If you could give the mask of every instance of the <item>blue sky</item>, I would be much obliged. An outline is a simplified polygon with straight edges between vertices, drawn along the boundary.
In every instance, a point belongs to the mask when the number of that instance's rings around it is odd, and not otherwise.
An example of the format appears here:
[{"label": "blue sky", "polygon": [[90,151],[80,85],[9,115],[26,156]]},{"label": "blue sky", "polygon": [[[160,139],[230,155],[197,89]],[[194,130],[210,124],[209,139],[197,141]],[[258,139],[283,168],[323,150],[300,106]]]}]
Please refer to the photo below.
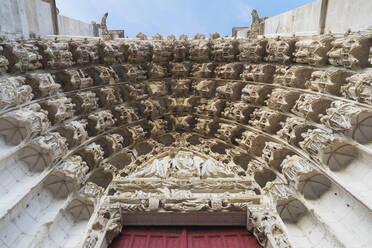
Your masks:
[{"label": "blue sky", "polygon": [[158,32],[165,37],[172,33],[177,36],[185,34],[191,37],[196,33],[201,33],[207,35],[218,31],[222,36],[231,35],[232,27],[250,26],[251,20],[251,12],[252,8],[257,9],[260,17],[265,16],[271,17],[314,1],[315,0],[56,0],[60,14],[90,23],[92,21],[99,23],[104,13],[109,11],[109,16],[107,22],[109,29],[124,29],[127,37],[135,37],[137,33],[142,32],[149,37]]}]

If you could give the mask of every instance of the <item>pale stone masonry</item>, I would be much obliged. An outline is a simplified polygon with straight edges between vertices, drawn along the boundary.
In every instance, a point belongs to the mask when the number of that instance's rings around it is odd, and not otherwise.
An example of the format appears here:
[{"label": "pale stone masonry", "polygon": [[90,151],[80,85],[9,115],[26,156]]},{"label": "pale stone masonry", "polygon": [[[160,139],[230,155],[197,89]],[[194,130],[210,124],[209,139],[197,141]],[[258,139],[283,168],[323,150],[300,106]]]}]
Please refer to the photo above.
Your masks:
[{"label": "pale stone masonry", "polygon": [[[205,219],[195,217],[213,214],[216,218],[207,220],[207,224],[219,224],[219,216],[241,216],[228,219],[230,225],[244,223],[263,247],[372,247],[372,215],[372,149],[372,80],[372,34],[367,32],[336,36],[328,35],[310,38],[245,39],[221,38],[216,33],[208,40],[201,34],[190,40],[185,36],[178,39],[172,36],[165,40],[159,34],[148,40],[142,33],[136,39],[59,41],[36,40],[4,41],[0,45],[0,247],[107,247],[127,223],[147,224],[180,222],[197,225]],[[149,214],[147,219],[137,217]]]}]

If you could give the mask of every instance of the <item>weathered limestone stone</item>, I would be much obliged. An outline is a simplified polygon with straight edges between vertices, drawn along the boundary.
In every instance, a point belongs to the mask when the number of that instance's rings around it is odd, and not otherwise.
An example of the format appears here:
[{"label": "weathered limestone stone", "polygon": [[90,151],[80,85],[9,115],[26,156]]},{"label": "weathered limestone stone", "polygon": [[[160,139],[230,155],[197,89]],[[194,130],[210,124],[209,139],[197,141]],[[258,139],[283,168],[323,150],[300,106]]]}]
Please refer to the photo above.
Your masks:
[{"label": "weathered limestone stone", "polygon": [[197,37],[196,35],[196,38],[195,38],[188,43],[190,44],[189,53],[190,53],[189,58],[191,61],[200,62],[205,62],[209,61],[210,57],[211,49],[211,44],[209,40],[201,39],[201,37]]},{"label": "weathered limestone stone", "polygon": [[73,98],[73,102],[76,106],[76,112],[79,114],[87,114],[94,110],[98,108],[98,98],[97,98],[95,93],[91,91],[84,91],[86,92],[81,92],[76,94]]},{"label": "weathered limestone stone", "polygon": [[303,66],[293,66],[288,68],[282,67],[278,67],[275,73],[275,75],[273,81],[274,84],[282,85],[292,87],[301,88],[305,88],[305,84],[307,80],[309,80],[312,74],[313,70],[312,68]]},{"label": "weathered limestone stone", "polygon": [[68,70],[64,70],[53,73],[53,77],[55,78],[55,82],[61,85],[63,89],[68,91],[80,89],[88,87],[93,86],[93,79],[89,76],[82,70],[74,70],[66,69]]},{"label": "weathered limestone stone", "polygon": [[170,84],[172,93],[177,96],[183,96],[188,94],[190,90],[191,86],[191,80],[189,79],[179,79],[172,81]]},{"label": "weathered limestone stone", "polygon": [[106,156],[109,156],[115,153],[120,151],[123,147],[124,141],[124,137],[116,133],[112,134],[109,134],[102,137],[101,139],[97,140],[97,143],[102,147],[104,151]]},{"label": "weathered limestone stone", "polygon": [[213,99],[209,100],[205,99],[201,99],[199,103],[197,104],[196,108],[196,112],[199,114],[206,114],[214,116],[220,116],[221,113],[225,107],[225,101],[220,99]]},{"label": "weathered limestone stone", "polygon": [[236,82],[232,81],[231,82],[227,82],[223,85],[216,88],[216,94],[219,98],[223,99],[236,100],[240,97],[243,86],[240,82]]},{"label": "weathered limestone stone", "polygon": [[270,62],[275,62],[283,64],[289,64],[292,62],[293,54],[295,47],[295,42],[297,42],[293,39],[279,39],[275,40],[269,40],[267,45],[266,48],[266,54],[267,54],[264,58],[265,61]]},{"label": "weathered limestone stone", "polygon": [[241,99],[246,102],[249,103],[256,105],[262,105],[264,102],[267,96],[271,91],[271,87],[270,87],[263,85],[255,85],[247,84],[242,90],[242,94]]},{"label": "weathered limestone stone", "polygon": [[134,81],[146,80],[148,77],[147,73],[147,69],[145,68],[141,65],[137,65],[125,64],[124,66],[126,69],[127,70],[126,75],[126,80]]},{"label": "weathered limestone stone", "polygon": [[285,145],[274,142],[265,142],[265,146],[262,151],[262,157],[270,166],[278,171],[282,172],[282,168],[280,166],[287,155],[293,154],[293,152],[285,146]]},{"label": "weathered limestone stone", "polygon": [[167,95],[169,91],[167,82],[165,81],[152,81],[147,84],[147,90],[150,95],[154,97],[163,96]]},{"label": "weathered limestone stone", "polygon": [[149,78],[164,78],[168,76],[168,69],[165,65],[153,63],[152,62],[149,66],[149,73],[148,71]]},{"label": "weathered limestone stone", "polygon": [[314,71],[312,74],[310,79],[305,83],[306,87],[319,92],[322,93],[327,93],[335,95],[340,95],[340,91],[341,87],[347,83],[345,79],[353,75],[353,72],[344,70],[336,69],[338,70],[334,70]]},{"label": "weathered limestone stone", "polygon": [[111,127],[115,124],[115,120],[111,112],[107,110],[104,110],[97,112],[88,116],[88,131],[94,135],[96,135],[106,130]]},{"label": "weathered limestone stone", "polygon": [[304,139],[303,141],[299,143],[300,147],[306,151],[311,155],[318,156],[316,155],[321,155],[322,151],[329,145],[335,141],[335,136],[330,133],[326,131],[319,129],[311,129],[301,135],[305,138]]},{"label": "weathered limestone stone", "polygon": [[288,112],[292,109],[299,97],[300,93],[295,91],[291,91],[286,89],[276,88],[275,90],[274,88],[266,101],[268,107],[272,109],[277,110],[284,112]]},{"label": "weathered limestone stone", "polygon": [[363,110],[357,106],[353,105],[353,104],[341,101],[333,101],[330,106],[326,111],[326,115],[321,115],[320,122],[327,126],[336,131],[343,132],[350,132],[358,117],[362,112]]},{"label": "weathered limestone stone", "polygon": [[43,108],[47,110],[48,112],[48,117],[51,121],[53,123],[58,123],[66,119],[73,117],[75,112],[75,104],[72,103],[72,99],[62,96],[57,98],[47,100],[46,102],[41,104]]},{"label": "weathered limestone stone", "polygon": [[106,88],[101,88],[96,91],[98,96],[100,105],[103,106],[108,107],[116,105],[122,103],[123,101],[118,89],[117,88],[109,87],[104,87]]},{"label": "weathered limestone stone", "polygon": [[168,107],[171,112],[185,112],[189,113],[193,108],[195,102],[194,98],[173,98],[169,99],[169,105]]},{"label": "weathered limestone stone", "polygon": [[140,102],[140,106],[141,112],[145,117],[149,117],[153,118],[161,116],[165,111],[164,105],[163,107],[161,103],[161,102],[157,100],[144,100]]},{"label": "weathered limestone stone", "polygon": [[71,52],[70,52],[68,43],[66,42],[62,42],[41,41],[37,42],[37,44],[41,53],[43,60],[43,64],[45,68],[54,69],[58,69],[70,67],[70,66],[74,65],[73,57]]},{"label": "weathered limestone stone", "polygon": [[40,69],[42,66],[42,56],[40,55],[38,47],[31,41],[22,42],[15,42],[9,43],[4,44],[3,48],[4,48],[3,54],[8,60],[9,64],[10,72],[15,73],[25,72]]},{"label": "weathered limestone stone", "polygon": [[1,109],[14,105],[18,105],[31,101],[34,95],[32,93],[32,88],[25,83],[25,78],[23,77],[11,77],[7,78],[1,78],[0,81],[0,109]]},{"label": "weathered limestone stone", "polygon": [[214,96],[215,94],[216,86],[216,82],[212,80],[204,80],[200,81],[196,81],[193,83],[193,87],[197,94],[203,97],[209,98]]},{"label": "weathered limestone stone", "polygon": [[109,43],[110,42],[104,42],[100,41],[97,45],[98,45],[98,50],[101,63],[106,65],[119,64],[123,63],[126,61],[125,54],[126,50],[124,45],[119,44],[115,44],[113,41]]},{"label": "weathered limestone stone", "polygon": [[295,45],[294,61],[298,63],[311,64],[309,65],[319,66],[328,65],[328,57],[327,53],[332,48],[331,43],[333,40],[333,36],[326,36],[322,37],[318,40],[309,39],[297,41]]},{"label": "weathered limestone stone", "polygon": [[334,40],[331,44],[332,44],[332,48],[327,54],[329,57],[329,64],[337,66],[343,66],[347,68],[355,68],[364,67],[368,64],[369,42],[368,37],[360,36],[356,36],[350,35],[352,36],[348,36]]},{"label": "weathered limestone stone", "polygon": [[[222,116],[228,119],[232,119],[238,122],[246,124],[249,119],[250,115],[254,111],[254,107],[242,102],[227,102],[225,107],[222,113]],[[222,104],[224,102],[221,102],[221,106]],[[218,112],[216,111],[216,113],[220,113]]]},{"label": "weathered limestone stone", "polygon": [[85,176],[89,170],[89,168],[86,163],[81,157],[82,156],[74,155],[66,159],[62,164],[57,167],[57,170],[60,171],[77,182],[79,185],[83,184],[85,177]]},{"label": "weathered limestone stone", "polygon": [[0,45],[0,75],[6,73],[8,70],[9,61],[8,60],[4,55],[3,57],[3,46]]},{"label": "weathered limestone stone", "polygon": [[263,58],[265,55],[267,40],[240,40],[239,43],[239,52],[240,52],[238,56],[239,61],[246,62],[259,63],[263,61]]},{"label": "weathered limestone stone", "polygon": [[211,78],[214,74],[214,70],[215,66],[214,63],[205,63],[201,64],[194,64],[192,67],[191,73],[189,74],[193,77],[202,78]]},{"label": "weathered limestone stone", "polygon": [[61,85],[57,84],[49,73],[31,73],[33,74],[28,74],[26,77],[26,82],[31,86],[33,90],[33,94],[38,98],[48,96],[55,95],[60,89]]},{"label": "weathered limestone stone", "polygon": [[228,63],[230,64],[221,65],[216,67],[215,72],[217,78],[222,79],[238,79],[243,69],[243,65],[239,63]]},{"label": "weathered limestone stone", "polygon": [[145,41],[138,41],[136,42],[132,42],[129,44],[128,53],[128,62],[133,63],[144,63],[150,61],[152,57],[152,49],[151,44]]},{"label": "weathered limestone stone", "polygon": [[280,122],[285,120],[285,116],[280,113],[275,111],[262,108],[259,108],[254,111],[249,122],[252,126],[265,131],[269,133],[276,133],[280,128]]},{"label": "weathered limestone stone", "polygon": [[116,120],[118,120],[119,124],[122,125],[137,121],[139,118],[136,110],[132,107],[125,104],[120,104],[122,105],[115,106],[112,112]]},{"label": "weathered limestone stone", "polygon": [[73,121],[66,123],[60,128],[59,127],[58,131],[62,136],[66,138],[68,143],[69,147],[74,147],[80,144],[88,138],[88,133],[86,129],[88,122],[87,120],[83,119],[84,120]]},{"label": "weathered limestone stone", "polygon": [[191,70],[191,63],[187,62],[177,63],[171,62],[170,65],[170,72],[173,77],[180,78],[188,77]]},{"label": "weathered limestone stone", "polygon": [[66,144],[66,139],[63,137],[57,132],[52,132],[45,135],[41,136],[38,137],[33,143],[40,147],[43,153],[49,154],[52,161],[57,161],[63,157],[67,152],[68,148]]},{"label": "weathered limestone stone", "polygon": [[238,45],[237,41],[228,39],[217,39],[213,41],[212,40],[211,51],[211,60],[218,62],[231,62],[235,61],[235,57],[238,53]]},{"label": "weathered limestone stone", "polygon": [[341,87],[341,92],[343,96],[356,100],[363,103],[372,104],[372,74],[370,73],[365,73],[363,74],[356,74],[346,78],[347,83],[346,85]]},{"label": "weathered limestone stone", "polygon": [[331,102],[331,100],[318,95],[306,94],[302,94],[296,102],[294,106],[291,111],[295,114],[308,120],[311,120],[317,122],[320,120],[320,114],[323,114],[328,107],[330,106]]},{"label": "weathered limestone stone", "polygon": [[266,64],[250,64],[248,65],[244,65],[244,67],[243,71],[240,76],[243,80],[247,81],[251,81],[267,83],[272,83],[274,76],[275,71],[276,69],[274,65]]},{"label": "weathered limestone stone", "polygon": [[279,130],[277,134],[282,138],[288,142],[288,143],[297,145],[303,138],[301,134],[306,132],[307,130],[311,128],[311,125],[307,124],[306,120],[299,118],[293,117],[289,117],[291,118],[287,118],[285,122],[281,122],[282,129]]},{"label": "weathered limestone stone", "polygon": [[104,152],[101,146],[98,144],[94,142],[90,144],[85,146],[79,152],[78,150],[78,154],[82,157],[89,167],[90,171],[91,170],[97,166],[103,159]]},{"label": "weathered limestone stone", "polygon": [[[153,47],[153,51],[152,60],[153,61],[156,63],[168,62],[173,60],[173,48],[174,50],[173,42],[167,40],[165,41],[160,41],[154,42],[152,43]],[[153,39],[154,41],[154,36]]]},{"label": "weathered limestone stone", "polygon": [[87,40],[83,42],[79,42],[71,40],[70,42],[69,40],[69,47],[72,54],[73,58],[77,65],[87,65],[96,64],[100,61],[99,60],[98,46],[92,42],[90,42]]},{"label": "weathered limestone stone", "polygon": [[92,66],[94,67],[89,67],[87,70],[88,75],[93,78],[94,82],[95,85],[114,84],[118,82],[119,80],[118,76],[112,68],[103,66]]},{"label": "weathered limestone stone", "polygon": [[268,141],[268,137],[267,139],[264,135],[247,130],[242,133],[240,138],[236,138],[235,141],[239,144],[243,146],[248,148],[248,152],[252,153],[253,155],[260,156],[262,155],[263,148],[265,147],[265,142]]},{"label": "weathered limestone stone", "polygon": [[173,57],[174,61],[178,62],[183,61],[188,57],[189,53],[189,43],[187,42],[187,36],[185,36],[186,38],[186,40],[182,40],[180,36],[180,38],[179,40],[175,40],[173,43]]}]

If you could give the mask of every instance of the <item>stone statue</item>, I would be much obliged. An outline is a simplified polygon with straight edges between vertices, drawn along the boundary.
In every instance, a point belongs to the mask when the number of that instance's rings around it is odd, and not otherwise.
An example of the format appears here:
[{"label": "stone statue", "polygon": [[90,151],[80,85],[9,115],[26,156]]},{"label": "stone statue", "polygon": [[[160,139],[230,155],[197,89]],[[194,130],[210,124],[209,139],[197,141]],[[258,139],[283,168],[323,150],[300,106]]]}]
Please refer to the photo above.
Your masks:
[{"label": "stone statue", "polygon": [[102,16],[101,24],[100,28],[102,29],[102,36],[104,40],[111,40],[111,35],[109,33],[106,22],[108,15],[108,13],[105,13],[103,17]]}]

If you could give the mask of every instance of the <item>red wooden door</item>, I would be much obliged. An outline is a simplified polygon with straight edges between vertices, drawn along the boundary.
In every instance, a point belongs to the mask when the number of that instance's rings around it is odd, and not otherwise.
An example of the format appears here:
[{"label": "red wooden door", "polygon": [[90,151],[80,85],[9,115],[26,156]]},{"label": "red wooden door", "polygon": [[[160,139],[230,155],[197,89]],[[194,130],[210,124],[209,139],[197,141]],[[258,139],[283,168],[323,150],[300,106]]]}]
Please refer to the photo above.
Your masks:
[{"label": "red wooden door", "polygon": [[260,247],[254,237],[249,232],[243,231],[234,232],[230,231],[224,232],[196,232],[198,233],[189,232],[184,228],[181,233],[162,232],[150,231],[123,231],[113,243],[111,247],[114,248],[213,248],[258,248]]}]

